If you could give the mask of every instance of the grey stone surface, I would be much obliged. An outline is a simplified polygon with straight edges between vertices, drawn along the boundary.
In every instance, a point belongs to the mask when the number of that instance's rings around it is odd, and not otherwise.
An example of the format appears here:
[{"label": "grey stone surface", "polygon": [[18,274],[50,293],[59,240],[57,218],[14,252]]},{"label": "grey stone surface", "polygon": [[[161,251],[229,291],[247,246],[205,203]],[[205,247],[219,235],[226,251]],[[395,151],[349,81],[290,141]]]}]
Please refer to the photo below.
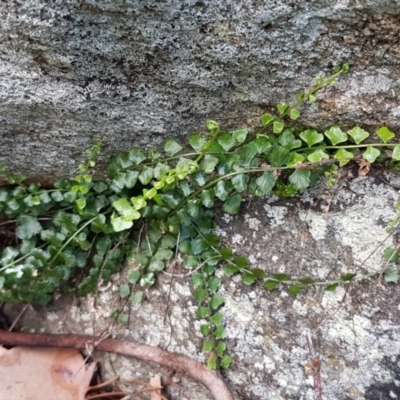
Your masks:
[{"label": "grey stone surface", "polygon": [[[234,361],[232,368],[225,372],[226,379],[234,391],[236,400],[313,400],[314,396],[311,360],[306,343],[305,333],[310,332],[321,363],[323,398],[331,400],[383,400],[400,398],[399,368],[400,352],[400,286],[385,284],[378,278],[357,281],[327,293],[321,286],[313,286],[294,298],[282,290],[267,292],[261,285],[245,286],[238,277],[228,278],[221,276],[223,280],[222,294],[226,302],[223,310],[226,329],[224,338]],[[381,254],[384,247],[400,243],[398,230],[388,238],[385,229],[389,220],[395,216],[399,196],[398,175],[373,170],[373,176],[342,181],[334,191],[319,187],[299,198],[279,200],[273,197],[264,200],[252,199],[245,201],[238,216],[218,215],[218,232],[227,246],[233,246],[237,254],[246,255],[254,265],[264,269],[268,273],[281,272],[298,277],[311,276],[318,280],[335,279],[347,271],[362,274],[381,270],[383,263]],[[144,303],[125,310],[130,315],[129,324],[112,326],[112,320],[108,317],[111,310],[120,306],[117,289],[125,277],[121,274],[114,277],[113,285],[98,293],[95,306],[95,296],[73,301],[63,298],[46,308],[31,308],[20,323],[24,328],[57,333],[98,334],[109,331],[114,337],[129,338],[182,353],[200,361],[206,359],[201,351],[200,321],[196,319],[196,305],[186,276],[176,276],[172,285],[170,308],[166,307],[171,279],[167,274],[159,276],[156,287],[147,291]],[[162,373],[165,378],[171,372],[155,366],[151,367],[122,357],[102,356],[106,376],[118,374],[129,388],[128,379],[148,380],[150,374]],[[175,376],[175,384],[169,387],[169,400],[209,399],[209,393],[181,376]],[[188,270],[181,266],[177,274],[186,275]],[[18,309],[9,309],[9,316],[17,315]],[[320,212],[328,202],[330,206],[329,212]]]},{"label": "grey stone surface", "polygon": [[166,136],[182,136],[202,128],[207,118],[219,120],[226,128],[257,126],[259,116],[281,100],[290,100],[293,94],[308,85],[315,75],[329,72],[332,66],[347,61],[352,65],[352,73],[341,79],[336,88],[327,91],[319,104],[305,111],[304,121],[318,126],[339,122],[345,125],[361,124],[372,128],[385,123],[393,129],[400,128],[399,87],[400,45],[399,0],[347,0],[317,1],[269,0],[214,1],[192,0],[145,1],[133,0],[5,0],[0,3],[0,161],[8,165],[11,172],[22,171],[34,180],[50,184],[57,178],[73,175],[86,148],[97,138],[106,142],[105,156],[134,144],[147,147],[160,145]]}]

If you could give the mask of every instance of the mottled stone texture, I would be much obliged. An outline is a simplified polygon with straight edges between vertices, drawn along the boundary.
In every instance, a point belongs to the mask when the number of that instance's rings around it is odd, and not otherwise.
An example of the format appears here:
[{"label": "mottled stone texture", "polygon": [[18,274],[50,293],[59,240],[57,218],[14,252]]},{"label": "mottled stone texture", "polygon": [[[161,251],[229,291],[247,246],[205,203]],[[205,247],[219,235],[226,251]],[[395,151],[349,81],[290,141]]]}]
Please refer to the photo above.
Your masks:
[{"label": "mottled stone texture", "polygon": [[352,65],[352,73],[341,79],[337,87],[326,92],[318,105],[304,113],[304,121],[321,127],[336,121],[346,125],[359,124],[372,128],[385,123],[395,130],[400,128],[399,88],[400,84],[400,2],[387,0],[298,1],[294,0],[197,0],[3,0],[0,4],[0,82],[1,138],[0,159],[12,172],[23,171],[31,178],[50,184],[54,178],[73,174],[85,149],[96,139],[101,139],[108,145],[104,156],[132,145],[159,146],[166,136],[182,136],[202,128],[206,119],[215,118],[228,128],[257,125],[259,115],[269,109],[279,100],[290,100],[292,95],[308,84],[315,75],[329,72],[332,66],[347,61]]}]

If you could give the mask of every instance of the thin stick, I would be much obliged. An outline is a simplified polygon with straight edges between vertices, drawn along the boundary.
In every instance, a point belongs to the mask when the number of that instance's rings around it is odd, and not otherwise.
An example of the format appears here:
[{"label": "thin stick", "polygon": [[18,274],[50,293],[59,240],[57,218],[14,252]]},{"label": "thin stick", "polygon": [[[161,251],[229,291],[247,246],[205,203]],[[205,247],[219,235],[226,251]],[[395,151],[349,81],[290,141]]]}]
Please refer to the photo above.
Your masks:
[{"label": "thin stick", "polygon": [[30,303],[29,303],[25,305],[17,316],[12,323],[8,330],[10,333],[14,328],[15,326],[27,309],[29,307]]},{"label": "thin stick", "polygon": [[321,364],[319,359],[316,355],[313,345],[310,333],[307,332],[306,335],[307,342],[310,354],[312,358],[313,376],[314,380],[315,400],[322,400],[322,395],[321,376],[320,372]]},{"label": "thin stick", "polygon": [[234,400],[233,394],[218,372],[210,370],[204,365],[198,362],[180,354],[166,351],[159,348],[131,341],[112,339],[107,338],[99,341],[99,338],[93,336],[75,335],[66,335],[34,334],[22,332],[8,332],[0,329],[0,342],[4,345],[13,346],[17,345],[30,346],[73,348],[84,350],[90,345],[94,346],[97,351],[110,352],[136,358],[145,362],[152,362],[157,364],[180,372],[187,375],[207,388],[215,400]]}]

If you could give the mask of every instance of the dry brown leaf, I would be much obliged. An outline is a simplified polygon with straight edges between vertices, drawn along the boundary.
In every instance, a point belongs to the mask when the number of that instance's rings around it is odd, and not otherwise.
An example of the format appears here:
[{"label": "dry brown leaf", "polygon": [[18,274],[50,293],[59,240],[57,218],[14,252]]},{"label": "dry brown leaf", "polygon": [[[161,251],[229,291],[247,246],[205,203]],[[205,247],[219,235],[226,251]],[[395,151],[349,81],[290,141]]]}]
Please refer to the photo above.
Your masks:
[{"label": "dry brown leaf", "polygon": [[150,400],[159,400],[162,398],[161,394],[161,390],[162,386],[161,383],[161,379],[160,375],[156,375],[150,379],[150,385],[154,387],[157,390],[152,391],[151,394]]},{"label": "dry brown leaf", "polygon": [[364,176],[368,174],[370,170],[371,164],[370,162],[364,159],[362,159],[357,162],[359,166],[358,172],[358,176]]},{"label": "dry brown leaf", "polygon": [[9,350],[0,347],[0,383],[0,399],[39,400],[84,400],[88,388],[95,368],[95,364],[87,366],[82,356],[78,350],[74,349],[45,348],[17,346]]}]

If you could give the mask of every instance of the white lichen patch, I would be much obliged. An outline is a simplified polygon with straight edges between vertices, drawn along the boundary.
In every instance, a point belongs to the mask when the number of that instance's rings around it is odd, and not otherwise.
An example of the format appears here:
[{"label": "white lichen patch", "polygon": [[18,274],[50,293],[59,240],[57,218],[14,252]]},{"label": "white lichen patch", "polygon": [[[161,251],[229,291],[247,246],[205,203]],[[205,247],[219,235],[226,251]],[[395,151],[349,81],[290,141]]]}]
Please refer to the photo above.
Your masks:
[{"label": "white lichen patch", "polygon": [[270,221],[269,225],[272,227],[275,227],[280,225],[284,225],[286,221],[285,218],[286,215],[288,210],[287,207],[281,206],[276,206],[268,204],[265,204],[263,207],[266,212],[266,215]]},{"label": "white lichen patch", "polygon": [[[348,208],[340,213],[324,213],[306,212],[300,211],[299,216],[301,220],[307,222],[309,226],[309,231],[315,241],[327,239],[329,233],[334,234],[335,238],[343,247],[348,246],[351,248],[353,257],[357,265],[372,271],[376,270],[379,266],[382,260],[381,255],[381,251],[376,251],[377,247],[387,236],[386,227],[382,224],[394,217],[395,213],[394,209],[390,204],[392,200],[396,198],[397,194],[394,189],[378,186],[374,186],[372,190],[366,186],[365,179],[353,184],[352,189],[356,190],[363,196],[357,204]],[[392,239],[390,238],[386,241],[385,246],[390,246]],[[363,194],[368,192],[368,196]]]},{"label": "white lichen patch", "polygon": [[249,213],[244,215],[245,220],[247,223],[250,229],[255,231],[259,231],[260,225],[261,225],[261,221],[259,219],[250,217]]}]

